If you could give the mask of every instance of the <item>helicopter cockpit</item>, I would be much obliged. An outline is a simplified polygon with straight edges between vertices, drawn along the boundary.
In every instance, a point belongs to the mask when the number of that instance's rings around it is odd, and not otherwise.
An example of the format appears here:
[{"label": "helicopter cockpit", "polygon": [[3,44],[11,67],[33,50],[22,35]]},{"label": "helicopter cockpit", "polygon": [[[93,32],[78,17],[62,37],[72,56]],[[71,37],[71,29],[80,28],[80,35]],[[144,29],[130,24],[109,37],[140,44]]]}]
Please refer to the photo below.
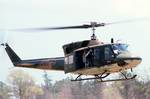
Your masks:
[{"label": "helicopter cockpit", "polygon": [[116,56],[116,57],[120,58],[118,57],[130,57],[131,56],[129,51],[128,50],[128,45],[127,44],[123,44],[119,43],[120,44],[112,44],[112,48],[114,53]]}]

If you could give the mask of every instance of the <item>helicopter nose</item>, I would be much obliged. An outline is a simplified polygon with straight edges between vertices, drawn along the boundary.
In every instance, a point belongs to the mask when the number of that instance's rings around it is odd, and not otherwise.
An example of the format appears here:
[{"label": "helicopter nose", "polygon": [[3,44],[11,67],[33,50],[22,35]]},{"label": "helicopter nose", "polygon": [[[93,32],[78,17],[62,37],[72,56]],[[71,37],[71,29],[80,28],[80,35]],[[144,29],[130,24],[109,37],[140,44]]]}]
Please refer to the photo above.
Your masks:
[{"label": "helicopter nose", "polygon": [[118,64],[118,66],[125,67],[123,66],[131,67],[135,67],[142,62],[142,58],[140,57],[129,57],[127,58],[128,57],[119,59]]},{"label": "helicopter nose", "polygon": [[126,60],[124,61],[128,63],[130,61],[135,61],[139,63],[141,63],[142,59],[141,57],[129,57],[131,58],[127,58],[123,59]]}]

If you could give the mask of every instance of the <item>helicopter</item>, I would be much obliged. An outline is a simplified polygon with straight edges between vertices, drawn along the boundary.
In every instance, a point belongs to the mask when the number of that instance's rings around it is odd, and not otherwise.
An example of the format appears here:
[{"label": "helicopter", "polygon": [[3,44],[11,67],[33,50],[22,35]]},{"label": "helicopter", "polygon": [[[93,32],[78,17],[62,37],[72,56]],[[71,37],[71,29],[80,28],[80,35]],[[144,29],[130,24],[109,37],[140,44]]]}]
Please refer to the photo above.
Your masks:
[{"label": "helicopter", "polygon": [[[3,43],[0,45],[4,46],[7,53],[10,59],[15,67],[34,68],[34,69],[51,70],[58,70],[63,71],[66,73],[71,73],[79,75],[74,79],[70,80],[73,81],[94,80],[98,80],[101,82],[118,81],[134,79],[137,75],[133,75],[129,77],[129,76],[122,72],[126,70],[131,69],[133,72],[132,68],[133,68],[140,64],[142,60],[142,58],[138,56],[133,56],[128,49],[128,44],[118,42],[114,42],[114,40],[112,37],[110,43],[105,43],[98,40],[95,34],[95,31],[97,27],[102,27],[109,24],[104,23],[90,22],[90,24],[86,24],[73,26],[55,27],[47,28],[41,28],[23,29],[19,29],[22,31],[30,31],[34,30],[39,31],[48,30],[52,30],[73,29],[86,29],[91,28],[92,30],[92,35],[90,40],[77,41],[77,42],[66,44],[62,46],[64,53],[64,57],[43,58],[39,59],[22,60],[7,43]],[[121,73],[122,77],[123,78],[113,79],[104,79],[107,78],[110,74],[114,74],[112,73]],[[82,78],[83,75],[90,75],[94,77],[90,77]]]}]

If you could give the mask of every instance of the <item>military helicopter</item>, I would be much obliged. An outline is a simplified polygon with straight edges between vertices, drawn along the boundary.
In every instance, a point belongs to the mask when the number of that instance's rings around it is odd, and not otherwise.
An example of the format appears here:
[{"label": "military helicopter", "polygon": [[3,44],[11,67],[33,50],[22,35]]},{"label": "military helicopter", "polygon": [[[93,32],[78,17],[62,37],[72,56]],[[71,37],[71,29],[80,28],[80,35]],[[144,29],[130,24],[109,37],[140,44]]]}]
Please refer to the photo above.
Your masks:
[{"label": "military helicopter", "polygon": [[[67,44],[63,45],[64,57],[44,58],[40,59],[22,60],[13,50],[7,43],[3,43],[0,45],[4,46],[7,53],[12,62],[15,67],[20,67],[31,68],[47,70],[60,70],[65,72],[66,73],[71,73],[79,75],[74,79],[70,80],[73,81],[94,80],[99,80],[100,82],[117,81],[134,79],[137,75],[128,76],[124,73],[122,73],[126,70],[131,69],[135,67],[139,64],[141,63],[142,59],[141,57],[135,57],[129,52],[128,48],[128,44],[116,42],[114,42],[113,38],[112,38],[110,43],[108,43],[100,42],[97,38],[95,34],[95,29],[98,27],[102,27],[109,24],[103,23],[91,22],[90,24],[86,24],[74,26],[55,27],[49,28],[41,28],[23,29],[19,29],[22,31],[30,31],[34,30],[39,31],[48,30],[52,30],[73,29],[86,29],[91,28],[92,30],[92,35],[90,40],[85,40]],[[106,78],[113,73],[120,73],[124,76],[122,78],[114,79],[104,79]],[[82,78],[81,76],[84,75],[91,75],[90,77]]]}]

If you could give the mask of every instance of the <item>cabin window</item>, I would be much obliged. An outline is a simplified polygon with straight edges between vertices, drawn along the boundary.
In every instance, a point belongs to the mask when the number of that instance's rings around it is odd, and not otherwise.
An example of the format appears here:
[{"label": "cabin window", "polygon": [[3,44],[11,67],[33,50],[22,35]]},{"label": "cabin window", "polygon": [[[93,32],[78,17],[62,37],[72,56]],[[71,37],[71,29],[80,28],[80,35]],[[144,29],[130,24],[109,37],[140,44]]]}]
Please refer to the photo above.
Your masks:
[{"label": "cabin window", "polygon": [[75,54],[75,63],[76,69],[84,68],[85,65],[83,61],[83,55],[84,51],[77,51]]},{"label": "cabin window", "polygon": [[69,64],[73,64],[73,55],[70,55],[68,58],[68,60]]},{"label": "cabin window", "polygon": [[126,44],[113,44],[112,47],[113,50],[116,55],[117,55],[122,52],[124,51],[128,51],[127,48],[128,50],[128,45]]},{"label": "cabin window", "polygon": [[104,47],[96,47],[98,48],[94,48],[94,65],[97,66],[103,63],[104,59]]},{"label": "cabin window", "polygon": [[112,51],[111,46],[100,46],[96,48],[94,48],[94,65],[97,66],[106,64],[106,62],[111,60],[114,56],[113,52]]},{"label": "cabin window", "polygon": [[65,57],[65,64],[69,64],[68,59],[68,57]]},{"label": "cabin window", "polygon": [[67,57],[65,59],[65,64],[73,64],[73,55],[71,55]]},{"label": "cabin window", "polygon": [[106,46],[104,50],[105,60],[111,60],[113,56],[113,53],[110,47],[111,46]]},{"label": "cabin window", "polygon": [[112,46],[113,50],[126,51],[128,47],[128,45],[126,44],[113,44]]}]

